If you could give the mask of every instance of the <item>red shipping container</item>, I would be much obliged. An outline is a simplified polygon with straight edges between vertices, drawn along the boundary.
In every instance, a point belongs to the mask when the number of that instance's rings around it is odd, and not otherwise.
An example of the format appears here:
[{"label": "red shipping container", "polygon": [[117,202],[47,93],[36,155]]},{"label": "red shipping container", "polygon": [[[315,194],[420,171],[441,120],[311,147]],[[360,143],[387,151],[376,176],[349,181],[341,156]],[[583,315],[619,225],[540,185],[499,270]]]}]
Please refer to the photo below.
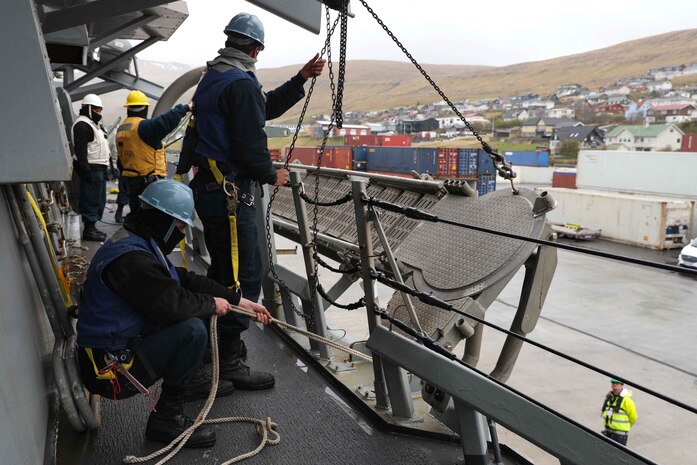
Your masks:
[{"label": "red shipping container", "polygon": [[315,147],[295,147],[293,150],[290,161],[290,163],[299,163],[305,165],[313,166],[317,165],[318,155],[318,149]]},{"label": "red shipping container", "polygon": [[391,136],[380,136],[380,143],[373,145],[392,146],[412,146],[412,140],[411,136],[407,135],[393,135]]},{"label": "red shipping container", "polygon": [[353,150],[349,147],[331,147],[324,150],[330,150],[330,154],[329,161],[327,167],[347,170],[351,170],[353,167]]},{"label": "red shipping container", "polygon": [[576,173],[553,172],[552,187],[569,188],[576,189]]},{"label": "red shipping container", "polygon": [[344,145],[351,146],[376,146],[380,145],[380,137],[372,135],[344,135]]},{"label": "red shipping container", "polygon": [[458,177],[458,160],[459,148],[452,148],[438,147],[438,176],[441,178],[453,178]]},{"label": "red shipping container", "polygon": [[697,134],[684,134],[682,137],[681,147],[680,151],[685,152],[697,152]]}]

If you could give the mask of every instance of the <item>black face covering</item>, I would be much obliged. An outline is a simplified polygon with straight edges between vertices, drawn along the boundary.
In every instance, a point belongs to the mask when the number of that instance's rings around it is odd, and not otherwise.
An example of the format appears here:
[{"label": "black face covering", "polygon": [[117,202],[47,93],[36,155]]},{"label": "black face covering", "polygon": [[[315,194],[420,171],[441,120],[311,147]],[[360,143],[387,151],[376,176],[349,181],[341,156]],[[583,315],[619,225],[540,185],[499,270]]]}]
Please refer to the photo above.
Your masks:
[{"label": "black face covering", "polygon": [[185,234],[177,228],[175,222],[175,226],[169,237],[164,243],[163,252],[168,256],[180,242],[182,240],[185,238]]},{"label": "black face covering", "polygon": [[95,123],[99,123],[101,121],[102,117],[102,115],[98,113],[94,112],[94,111],[92,108],[90,111],[90,117]]},{"label": "black face covering", "polygon": [[[169,255],[177,245],[185,236],[176,226],[176,219],[159,210],[143,206],[137,211],[135,219],[135,232],[146,237],[154,239],[164,254]],[[130,229],[130,224],[126,227]]]}]

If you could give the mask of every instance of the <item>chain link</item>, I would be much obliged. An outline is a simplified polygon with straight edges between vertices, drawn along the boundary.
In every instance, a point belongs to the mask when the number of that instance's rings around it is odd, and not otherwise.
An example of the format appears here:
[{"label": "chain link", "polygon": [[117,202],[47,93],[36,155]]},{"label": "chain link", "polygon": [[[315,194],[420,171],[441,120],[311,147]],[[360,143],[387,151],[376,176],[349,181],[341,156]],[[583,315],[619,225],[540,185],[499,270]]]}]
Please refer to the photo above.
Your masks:
[{"label": "chain link", "polygon": [[360,2],[373,17],[382,28],[396,44],[434,89],[478,140],[486,153],[491,157],[500,176],[511,181],[511,185],[514,191],[517,192],[512,183],[512,179],[516,177],[516,173],[512,170],[512,166],[505,159],[502,155],[496,152],[492,148],[471,125],[417,61],[377,15],[371,7],[367,4],[365,0],[359,0]]},{"label": "chain link", "polygon": [[[273,249],[272,244],[271,217],[272,205],[281,186],[275,186],[270,195],[265,216],[265,224],[267,248],[270,271],[278,285],[288,293],[290,293],[288,284],[277,274],[273,260]],[[293,136],[284,164],[284,169],[288,169],[291,157],[297,141],[314,89],[316,83],[317,77],[313,75]],[[332,94],[334,97],[334,90],[333,74],[331,70],[331,38],[339,21],[339,16],[332,25],[328,10],[326,14],[327,26],[327,36],[320,54],[321,57],[327,54],[328,58],[328,65],[330,72],[330,85],[332,88]],[[314,325],[314,318],[312,314],[306,314],[298,309],[290,299],[289,304],[293,312],[304,319],[308,328]],[[313,309],[316,298],[314,291],[312,294],[312,307]],[[325,135],[323,149],[326,142],[327,138]],[[317,276],[317,269],[315,264],[315,276]],[[318,192],[318,185],[315,190],[316,195]],[[316,211],[314,224],[316,225]],[[313,244],[313,251],[317,247]],[[319,177],[317,177],[317,185],[319,182]]]}]

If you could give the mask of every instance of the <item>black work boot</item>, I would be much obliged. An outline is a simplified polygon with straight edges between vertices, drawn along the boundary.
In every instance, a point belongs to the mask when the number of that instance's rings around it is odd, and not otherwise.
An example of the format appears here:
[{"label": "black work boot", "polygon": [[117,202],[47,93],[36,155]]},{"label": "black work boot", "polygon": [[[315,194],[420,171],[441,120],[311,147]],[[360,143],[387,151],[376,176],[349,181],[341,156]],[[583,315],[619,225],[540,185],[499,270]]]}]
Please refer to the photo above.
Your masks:
[{"label": "black work boot", "polygon": [[[153,441],[164,443],[170,443],[193,424],[193,420],[184,413],[183,409],[184,401],[182,388],[167,387],[163,385],[162,392],[154,411],[149,416],[145,433],[146,438]],[[216,441],[215,431],[211,425],[201,424],[193,433],[187,441],[184,447],[191,448],[204,448],[213,446]]]},{"label": "black work boot", "polygon": [[123,205],[118,205],[115,214],[115,222],[120,224],[124,222],[123,215]]},{"label": "black work boot", "polygon": [[273,387],[275,383],[275,379],[272,374],[252,370],[242,362],[247,358],[247,351],[244,342],[240,339],[233,340],[220,343],[220,378],[232,381],[237,389],[252,390],[268,389]]},{"label": "black work boot", "polygon": [[[189,384],[184,386],[183,391],[184,401],[187,402],[200,399],[206,399],[210,392],[212,385],[212,379],[210,367],[207,368],[202,366],[197,372]],[[216,398],[224,397],[232,394],[235,389],[233,382],[220,378],[218,384],[216,395]]]},{"label": "black work boot", "polygon": [[107,234],[101,231],[96,228],[95,223],[91,222],[85,222],[84,230],[83,231],[82,240],[102,242],[106,240]]}]

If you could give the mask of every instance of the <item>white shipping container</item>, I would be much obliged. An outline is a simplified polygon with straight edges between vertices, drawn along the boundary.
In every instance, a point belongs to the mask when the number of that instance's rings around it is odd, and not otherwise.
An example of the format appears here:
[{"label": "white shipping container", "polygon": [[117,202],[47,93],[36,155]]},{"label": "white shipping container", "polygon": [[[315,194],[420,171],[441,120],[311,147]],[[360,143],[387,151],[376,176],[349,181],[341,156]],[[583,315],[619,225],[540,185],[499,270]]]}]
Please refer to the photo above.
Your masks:
[{"label": "white shipping container", "polygon": [[694,220],[695,202],[690,200],[642,195],[622,194],[595,190],[555,188],[535,188],[538,193],[545,189],[557,203],[557,208],[546,214],[550,222],[577,224],[592,229],[602,229],[602,238],[620,242],[660,250],[672,248],[681,248],[695,234],[689,230]]},{"label": "white shipping container", "polygon": [[621,151],[584,150],[579,153],[578,159],[576,184],[578,188],[605,190],[668,196],[689,197],[697,200],[697,152],[655,152]]},{"label": "white shipping container", "polygon": [[[551,185],[554,171],[554,167],[541,167],[519,166],[513,166],[513,170],[518,175],[514,179],[514,184],[524,184]],[[510,182],[497,175],[497,184],[499,185],[504,183],[510,186]]]}]

